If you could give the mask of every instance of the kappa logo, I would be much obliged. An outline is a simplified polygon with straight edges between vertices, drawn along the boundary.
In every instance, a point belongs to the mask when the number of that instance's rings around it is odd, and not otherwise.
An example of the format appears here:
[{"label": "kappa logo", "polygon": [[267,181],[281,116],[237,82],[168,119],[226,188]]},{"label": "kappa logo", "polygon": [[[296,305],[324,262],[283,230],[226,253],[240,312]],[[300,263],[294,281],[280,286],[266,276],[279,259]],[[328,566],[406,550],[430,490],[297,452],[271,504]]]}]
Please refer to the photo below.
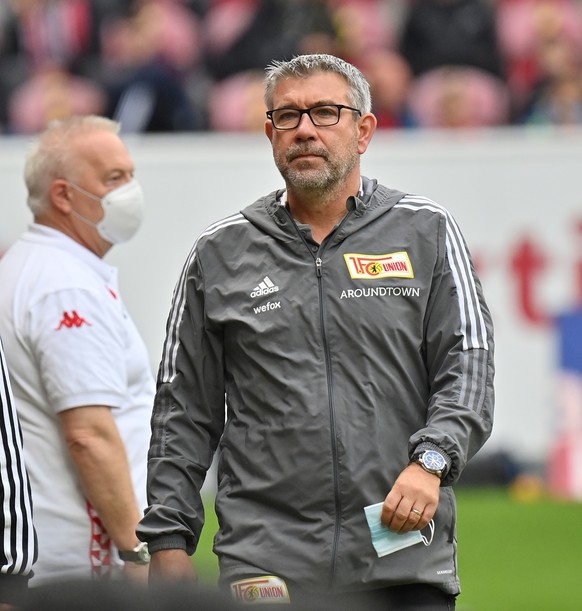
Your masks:
[{"label": "kappa logo", "polygon": [[349,272],[352,279],[372,279],[395,278],[414,278],[413,268],[406,251],[378,255],[359,254],[349,253],[343,255]]},{"label": "kappa logo", "polygon": [[250,297],[256,297],[265,296],[279,291],[279,287],[273,283],[269,277],[265,276],[263,280],[253,290],[250,294]]},{"label": "kappa logo", "polygon": [[55,330],[60,331],[63,327],[67,328],[80,327],[83,325],[92,326],[87,320],[79,315],[75,309],[71,313],[67,312],[63,312],[63,317],[58,326]]}]

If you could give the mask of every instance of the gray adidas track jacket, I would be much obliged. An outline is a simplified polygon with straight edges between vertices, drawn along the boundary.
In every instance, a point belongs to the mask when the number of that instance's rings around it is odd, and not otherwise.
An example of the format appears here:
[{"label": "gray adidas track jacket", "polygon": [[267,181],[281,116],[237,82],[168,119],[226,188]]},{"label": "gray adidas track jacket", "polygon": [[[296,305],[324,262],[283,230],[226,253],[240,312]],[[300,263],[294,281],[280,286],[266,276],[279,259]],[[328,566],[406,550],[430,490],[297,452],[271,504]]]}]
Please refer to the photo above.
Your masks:
[{"label": "gray adidas track jacket", "polygon": [[[311,240],[307,227],[297,226],[274,192],[233,216],[210,226],[196,241],[175,290],[159,373],[149,463],[149,507],[137,533],[149,543],[151,551],[179,547],[194,553],[204,520],[200,490],[215,451],[219,448],[217,510],[221,526],[214,542],[223,578],[268,574],[278,575],[312,591],[368,589],[413,582],[433,584],[450,593],[458,593],[455,499],[451,487],[468,461],[490,436],[493,413],[493,350],[492,323],[462,235],[447,210],[430,200],[391,190],[363,178],[363,196],[348,199],[348,214],[320,247]],[[416,449],[436,446],[446,455],[449,465],[443,480],[433,542],[429,547],[418,544],[379,559],[373,549],[363,507],[382,501]]]}]

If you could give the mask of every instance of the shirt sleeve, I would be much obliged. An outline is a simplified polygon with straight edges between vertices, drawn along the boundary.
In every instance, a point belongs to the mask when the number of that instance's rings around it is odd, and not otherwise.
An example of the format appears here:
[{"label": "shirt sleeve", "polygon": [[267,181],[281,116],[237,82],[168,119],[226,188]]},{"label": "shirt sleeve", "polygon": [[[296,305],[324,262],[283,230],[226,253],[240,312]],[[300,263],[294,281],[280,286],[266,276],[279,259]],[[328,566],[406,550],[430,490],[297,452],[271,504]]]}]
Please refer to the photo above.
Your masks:
[{"label": "shirt sleeve", "polygon": [[101,294],[87,289],[74,288],[51,293],[30,310],[30,335],[38,360],[44,388],[47,394],[47,401],[56,412],[84,405],[102,405],[119,408],[124,403],[127,386],[126,357],[127,333],[122,322],[124,314],[123,305],[105,292]]}]

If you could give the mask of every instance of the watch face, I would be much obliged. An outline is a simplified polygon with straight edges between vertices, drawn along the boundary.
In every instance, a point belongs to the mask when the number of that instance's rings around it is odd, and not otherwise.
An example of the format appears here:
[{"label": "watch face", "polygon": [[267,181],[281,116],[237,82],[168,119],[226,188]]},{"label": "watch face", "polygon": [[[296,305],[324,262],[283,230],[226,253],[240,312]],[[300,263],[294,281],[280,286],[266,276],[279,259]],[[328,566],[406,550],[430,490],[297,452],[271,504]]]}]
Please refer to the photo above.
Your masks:
[{"label": "watch face", "polygon": [[438,472],[443,470],[446,466],[446,462],[444,458],[441,454],[437,452],[432,450],[427,450],[422,456],[422,461],[425,466],[432,471]]},{"label": "watch face", "polygon": [[148,548],[147,543],[142,543],[138,546],[137,551],[138,557],[141,562],[148,563],[150,560],[150,556]]}]

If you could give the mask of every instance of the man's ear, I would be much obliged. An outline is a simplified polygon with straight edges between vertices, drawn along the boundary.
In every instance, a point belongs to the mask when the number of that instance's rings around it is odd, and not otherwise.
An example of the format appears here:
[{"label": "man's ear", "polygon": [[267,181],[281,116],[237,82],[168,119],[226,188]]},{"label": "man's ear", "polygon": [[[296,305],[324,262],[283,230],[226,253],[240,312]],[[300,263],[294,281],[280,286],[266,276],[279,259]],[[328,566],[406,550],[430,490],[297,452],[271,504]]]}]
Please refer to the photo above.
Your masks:
[{"label": "man's ear", "polygon": [[358,151],[360,155],[366,151],[376,129],[377,124],[377,120],[374,114],[370,113],[365,113],[360,119],[358,142]]},{"label": "man's ear", "polygon": [[68,214],[72,210],[71,201],[71,192],[70,187],[67,181],[63,179],[55,179],[51,184],[49,190],[49,196],[51,205],[64,214]]},{"label": "man's ear", "polygon": [[269,140],[272,142],[273,128],[272,122],[270,120],[266,120],[265,123],[265,133]]}]

